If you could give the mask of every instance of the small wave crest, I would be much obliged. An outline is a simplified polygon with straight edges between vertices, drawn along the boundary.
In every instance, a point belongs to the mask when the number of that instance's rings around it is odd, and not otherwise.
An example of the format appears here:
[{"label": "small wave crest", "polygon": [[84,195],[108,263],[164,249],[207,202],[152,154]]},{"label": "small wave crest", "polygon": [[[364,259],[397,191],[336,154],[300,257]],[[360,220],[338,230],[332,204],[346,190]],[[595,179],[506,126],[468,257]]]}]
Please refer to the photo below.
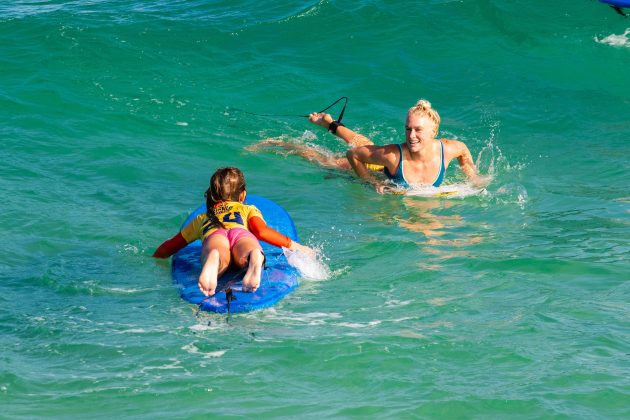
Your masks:
[{"label": "small wave crest", "polygon": [[607,36],[602,38],[594,37],[594,40],[598,43],[612,46],[617,47],[630,48],[630,28],[627,28],[624,33],[620,35],[614,34]]},{"label": "small wave crest", "polygon": [[202,351],[196,343],[189,343],[191,344],[184,345],[181,349],[189,353],[190,354],[203,356],[201,357],[205,358],[218,358],[223,356],[227,351],[227,350],[206,351]]}]

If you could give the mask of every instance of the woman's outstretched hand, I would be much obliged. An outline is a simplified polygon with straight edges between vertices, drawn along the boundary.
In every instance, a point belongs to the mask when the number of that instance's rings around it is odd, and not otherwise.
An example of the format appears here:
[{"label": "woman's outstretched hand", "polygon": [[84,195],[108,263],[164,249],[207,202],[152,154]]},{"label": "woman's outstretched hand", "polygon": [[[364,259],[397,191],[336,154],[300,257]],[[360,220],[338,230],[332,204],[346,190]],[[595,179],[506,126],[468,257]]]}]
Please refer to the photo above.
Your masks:
[{"label": "woman's outstretched hand", "polygon": [[375,189],[377,193],[382,194],[404,195],[405,194],[407,190],[399,187],[398,187],[379,183],[375,185]]},{"label": "woman's outstretched hand", "polygon": [[488,186],[491,182],[493,179],[492,175],[482,175],[478,174],[471,178],[470,181],[475,187],[480,188],[484,188]]},{"label": "woman's outstretched hand", "polygon": [[311,113],[308,118],[311,122],[315,124],[323,127],[327,130],[330,125],[330,123],[334,120],[330,114],[324,113]]}]

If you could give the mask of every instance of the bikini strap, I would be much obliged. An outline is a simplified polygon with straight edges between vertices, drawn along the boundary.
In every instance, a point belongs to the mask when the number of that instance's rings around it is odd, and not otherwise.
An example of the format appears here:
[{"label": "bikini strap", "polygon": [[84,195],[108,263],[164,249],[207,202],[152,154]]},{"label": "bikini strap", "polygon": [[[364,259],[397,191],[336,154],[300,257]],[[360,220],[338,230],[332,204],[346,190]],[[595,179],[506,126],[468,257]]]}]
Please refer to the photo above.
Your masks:
[{"label": "bikini strap", "polygon": [[432,185],[437,188],[443,181],[445,172],[444,157],[444,145],[442,141],[440,141],[441,149],[441,163],[439,171],[437,176],[435,180]]},{"label": "bikini strap", "polygon": [[403,169],[403,151],[402,146],[401,144],[397,144],[400,154],[400,161],[399,161],[397,173],[400,173],[400,178],[404,180]]}]

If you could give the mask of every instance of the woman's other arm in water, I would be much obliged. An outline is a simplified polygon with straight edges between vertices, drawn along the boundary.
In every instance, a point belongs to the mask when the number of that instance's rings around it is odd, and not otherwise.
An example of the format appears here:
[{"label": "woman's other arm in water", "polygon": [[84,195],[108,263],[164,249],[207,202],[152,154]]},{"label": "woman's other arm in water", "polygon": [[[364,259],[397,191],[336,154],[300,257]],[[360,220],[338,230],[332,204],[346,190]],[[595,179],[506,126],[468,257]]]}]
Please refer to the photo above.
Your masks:
[{"label": "woman's other arm in water", "polygon": [[[355,132],[347,127],[339,125],[334,134],[352,147],[371,145],[375,144],[371,140],[364,136]],[[311,113],[308,118],[312,122],[323,127],[327,130],[329,130],[330,125],[334,120],[330,114],[322,113]]]},{"label": "woman's other arm in water", "polygon": [[[478,174],[473,161],[472,156],[467,146],[462,142],[457,141],[456,143],[458,147],[457,152],[457,159],[459,164],[462,171],[473,185],[477,187],[484,187],[488,185],[491,181],[491,177],[487,176],[481,176]],[[456,142],[451,140],[450,142]]]},{"label": "woman's other arm in water", "polygon": [[393,188],[382,183],[373,175],[373,171],[368,170],[365,164],[373,164],[387,167],[390,172],[392,171],[393,162],[396,162],[398,158],[396,154],[391,152],[396,145],[377,146],[370,145],[352,148],[347,151],[346,156],[352,168],[357,175],[374,186],[376,191],[381,194],[387,192],[391,192],[397,194],[404,193],[398,188]]}]

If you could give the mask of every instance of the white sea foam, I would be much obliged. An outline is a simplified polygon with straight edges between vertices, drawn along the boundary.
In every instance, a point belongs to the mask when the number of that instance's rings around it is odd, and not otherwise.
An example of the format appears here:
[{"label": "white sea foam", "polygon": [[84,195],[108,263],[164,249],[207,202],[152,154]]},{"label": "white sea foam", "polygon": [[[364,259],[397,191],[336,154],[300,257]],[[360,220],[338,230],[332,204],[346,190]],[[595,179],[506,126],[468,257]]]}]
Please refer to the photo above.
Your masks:
[{"label": "white sea foam", "polygon": [[119,253],[127,254],[131,254],[138,255],[140,251],[137,246],[130,244],[125,244],[121,246],[123,247],[119,247]]},{"label": "white sea foam", "polygon": [[367,323],[345,322],[337,324],[338,326],[343,327],[354,329],[362,329],[372,327],[380,324],[382,322],[378,320],[374,321],[368,322]]},{"label": "white sea foam", "polygon": [[172,363],[158,366],[145,366],[141,368],[141,372],[145,372],[153,370],[164,370],[183,369],[183,366],[181,366],[181,362],[178,360],[174,359],[169,359],[173,362]]},{"label": "white sea foam", "polygon": [[438,297],[431,299],[427,300],[428,303],[434,306],[441,306],[445,305],[455,298],[447,298]]},{"label": "white sea foam", "polygon": [[131,294],[146,293],[151,291],[155,289],[149,288],[132,288],[110,287],[101,287],[100,289],[107,292],[123,294]]},{"label": "white sea foam", "polygon": [[394,300],[389,300],[384,303],[383,306],[386,307],[394,307],[405,306],[410,304],[414,302],[413,300],[400,300],[392,299]]},{"label": "white sea foam", "polygon": [[413,186],[404,194],[408,196],[427,197],[452,198],[462,198],[474,195],[482,195],[486,194],[486,190],[482,188],[477,188],[465,183],[460,183],[456,184],[444,185],[439,187],[427,186]]},{"label": "white sea foam", "polygon": [[124,332],[122,333],[140,334],[148,333],[151,331],[141,328],[132,328],[121,332]]},{"label": "white sea foam", "polygon": [[594,37],[594,40],[599,43],[608,45],[618,47],[630,48],[630,28],[627,28],[624,33],[620,35],[612,34],[603,38]]},{"label": "white sea foam", "polygon": [[314,326],[326,324],[333,320],[342,318],[341,313],[331,312],[316,312],[298,313],[291,311],[283,310],[279,310],[276,308],[269,308],[260,313],[256,312],[245,313],[240,316],[247,318],[254,319],[258,322],[262,320],[268,322],[270,321],[279,322],[285,325],[307,325]]},{"label": "white sea foam", "polygon": [[199,350],[197,346],[193,343],[186,345],[182,347],[182,350],[184,350],[191,354],[196,354],[201,355],[205,358],[216,358],[221,357],[225,354],[227,350],[221,350],[210,352],[203,352]]},{"label": "white sea foam", "polygon": [[403,330],[396,334],[396,335],[400,337],[411,338],[423,339],[427,337],[426,336],[422,334],[415,331],[409,330]]},{"label": "white sea foam", "polygon": [[300,139],[303,142],[315,141],[317,140],[317,136],[314,131],[309,130],[305,130]]},{"label": "white sea foam", "polygon": [[220,330],[224,329],[226,327],[226,323],[217,321],[217,318],[207,313],[202,312],[200,315],[199,323],[190,326],[189,329],[196,332],[200,332]]}]

